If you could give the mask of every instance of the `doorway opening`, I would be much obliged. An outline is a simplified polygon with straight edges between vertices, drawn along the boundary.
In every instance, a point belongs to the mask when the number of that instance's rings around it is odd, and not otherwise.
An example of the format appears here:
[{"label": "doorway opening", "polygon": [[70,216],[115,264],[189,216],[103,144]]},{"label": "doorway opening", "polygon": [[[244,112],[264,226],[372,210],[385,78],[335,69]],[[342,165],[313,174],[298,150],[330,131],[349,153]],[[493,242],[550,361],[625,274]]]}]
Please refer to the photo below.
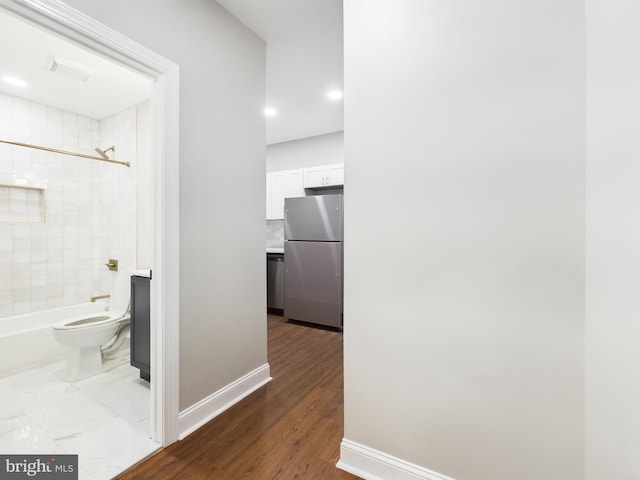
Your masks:
[{"label": "doorway opening", "polygon": [[[150,304],[151,318],[151,335],[150,342],[152,373],[150,411],[150,437],[165,446],[178,439],[178,313],[179,292],[178,193],[178,92],[179,70],[177,65],[90,18],[62,4],[36,0],[24,4],[6,0],[0,0],[0,13],[13,15],[101,56],[152,79],[149,146],[152,161],[150,186],[153,200],[149,214],[153,241],[151,296]],[[105,148],[109,145],[95,145]]]}]

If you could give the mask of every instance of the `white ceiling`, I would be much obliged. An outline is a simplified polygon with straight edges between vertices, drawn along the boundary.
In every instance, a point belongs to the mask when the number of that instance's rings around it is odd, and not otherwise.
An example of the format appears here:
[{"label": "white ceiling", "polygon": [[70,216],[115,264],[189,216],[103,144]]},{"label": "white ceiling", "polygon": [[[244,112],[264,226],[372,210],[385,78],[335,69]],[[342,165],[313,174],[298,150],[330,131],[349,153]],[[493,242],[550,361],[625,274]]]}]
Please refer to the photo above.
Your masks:
[{"label": "white ceiling", "polygon": [[[99,120],[121,111],[149,98],[151,89],[151,80],[52,34],[3,12],[0,12],[0,77],[7,75],[20,78],[29,84],[26,88],[11,86],[0,79],[0,92],[19,97]],[[86,82],[71,78],[49,70],[50,59],[56,56],[90,68],[95,71]]]},{"label": "white ceiling", "polygon": [[343,90],[343,43],[342,0],[216,0],[227,10],[267,42],[266,106],[277,110],[277,116],[267,118],[267,144],[276,143],[343,130],[343,101],[330,101],[325,94],[331,89]]},{"label": "white ceiling", "polygon": [[[266,106],[277,110],[277,116],[267,118],[267,144],[276,143],[343,130],[343,101],[329,100],[326,95],[329,90],[343,88],[342,0],[217,0],[221,5],[267,42]],[[9,75],[22,78],[29,84],[28,88],[13,87],[0,80],[0,92],[24,98],[95,119],[101,119],[130,107],[148,98],[150,93],[150,80],[140,75],[15,17],[0,12],[0,76]],[[53,55],[93,68],[94,73],[86,83],[49,71],[48,64]]]}]

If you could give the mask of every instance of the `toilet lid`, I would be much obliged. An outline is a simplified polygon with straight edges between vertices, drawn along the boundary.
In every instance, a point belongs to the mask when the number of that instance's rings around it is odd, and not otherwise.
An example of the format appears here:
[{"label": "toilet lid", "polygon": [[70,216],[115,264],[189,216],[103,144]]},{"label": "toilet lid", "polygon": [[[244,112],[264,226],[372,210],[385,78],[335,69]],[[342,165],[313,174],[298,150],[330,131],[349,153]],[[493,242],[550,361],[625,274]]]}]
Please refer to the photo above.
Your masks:
[{"label": "toilet lid", "polygon": [[124,266],[121,266],[116,276],[115,282],[111,293],[110,310],[122,314],[126,313],[128,311],[130,302],[130,276],[128,267]]}]

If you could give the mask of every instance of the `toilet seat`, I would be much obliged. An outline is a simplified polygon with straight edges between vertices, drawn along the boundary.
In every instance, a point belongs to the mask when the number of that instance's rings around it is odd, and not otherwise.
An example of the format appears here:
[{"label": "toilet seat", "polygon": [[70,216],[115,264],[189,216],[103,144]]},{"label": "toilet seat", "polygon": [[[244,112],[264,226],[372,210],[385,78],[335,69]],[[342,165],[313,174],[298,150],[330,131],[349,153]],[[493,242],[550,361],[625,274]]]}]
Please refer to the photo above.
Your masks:
[{"label": "toilet seat", "polygon": [[105,324],[110,324],[117,320],[124,319],[124,315],[114,311],[104,311],[86,315],[81,315],[69,318],[62,322],[53,326],[54,330],[73,330],[96,327]]},{"label": "toilet seat", "polygon": [[53,330],[78,330],[88,328],[97,328],[104,324],[111,324],[119,320],[126,320],[130,317],[127,314],[130,304],[130,293],[129,276],[126,269],[121,268],[120,272],[116,276],[110,297],[110,309],[104,311],[72,317],[61,322],[53,326]]}]

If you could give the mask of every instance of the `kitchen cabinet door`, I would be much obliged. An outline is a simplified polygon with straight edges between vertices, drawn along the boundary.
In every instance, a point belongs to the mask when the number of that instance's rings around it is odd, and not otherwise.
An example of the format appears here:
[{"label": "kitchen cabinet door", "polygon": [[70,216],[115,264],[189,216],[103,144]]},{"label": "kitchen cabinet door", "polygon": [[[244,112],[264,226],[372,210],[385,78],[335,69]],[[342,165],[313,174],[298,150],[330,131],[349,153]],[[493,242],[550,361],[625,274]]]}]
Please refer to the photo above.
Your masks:
[{"label": "kitchen cabinet door", "polygon": [[275,219],[284,218],[284,198],[286,197],[288,185],[287,172],[281,171],[279,172],[272,172],[271,177],[271,209],[269,219]]},{"label": "kitchen cabinet door", "polygon": [[270,220],[271,210],[271,173],[267,173],[266,176],[266,218]]},{"label": "kitchen cabinet door", "polygon": [[269,197],[267,201],[269,208],[267,215],[267,219],[284,219],[284,198],[304,196],[303,173],[302,169],[295,169],[293,170],[279,171],[268,173],[269,188],[268,186]]},{"label": "kitchen cabinet door", "polygon": [[325,166],[319,166],[315,167],[304,168],[304,188],[315,188],[320,187],[325,185],[327,175],[327,171]]},{"label": "kitchen cabinet door", "polygon": [[302,168],[295,170],[290,170],[288,177],[288,190],[287,195],[285,198],[305,196],[304,185],[304,177]]},{"label": "kitchen cabinet door", "polygon": [[327,165],[322,165],[315,167],[309,167],[304,169],[304,188],[318,188],[340,186],[344,184],[344,169],[343,164],[331,164]]},{"label": "kitchen cabinet door", "polygon": [[327,167],[328,173],[328,181],[329,185],[334,186],[344,185],[344,164],[334,164]]}]

